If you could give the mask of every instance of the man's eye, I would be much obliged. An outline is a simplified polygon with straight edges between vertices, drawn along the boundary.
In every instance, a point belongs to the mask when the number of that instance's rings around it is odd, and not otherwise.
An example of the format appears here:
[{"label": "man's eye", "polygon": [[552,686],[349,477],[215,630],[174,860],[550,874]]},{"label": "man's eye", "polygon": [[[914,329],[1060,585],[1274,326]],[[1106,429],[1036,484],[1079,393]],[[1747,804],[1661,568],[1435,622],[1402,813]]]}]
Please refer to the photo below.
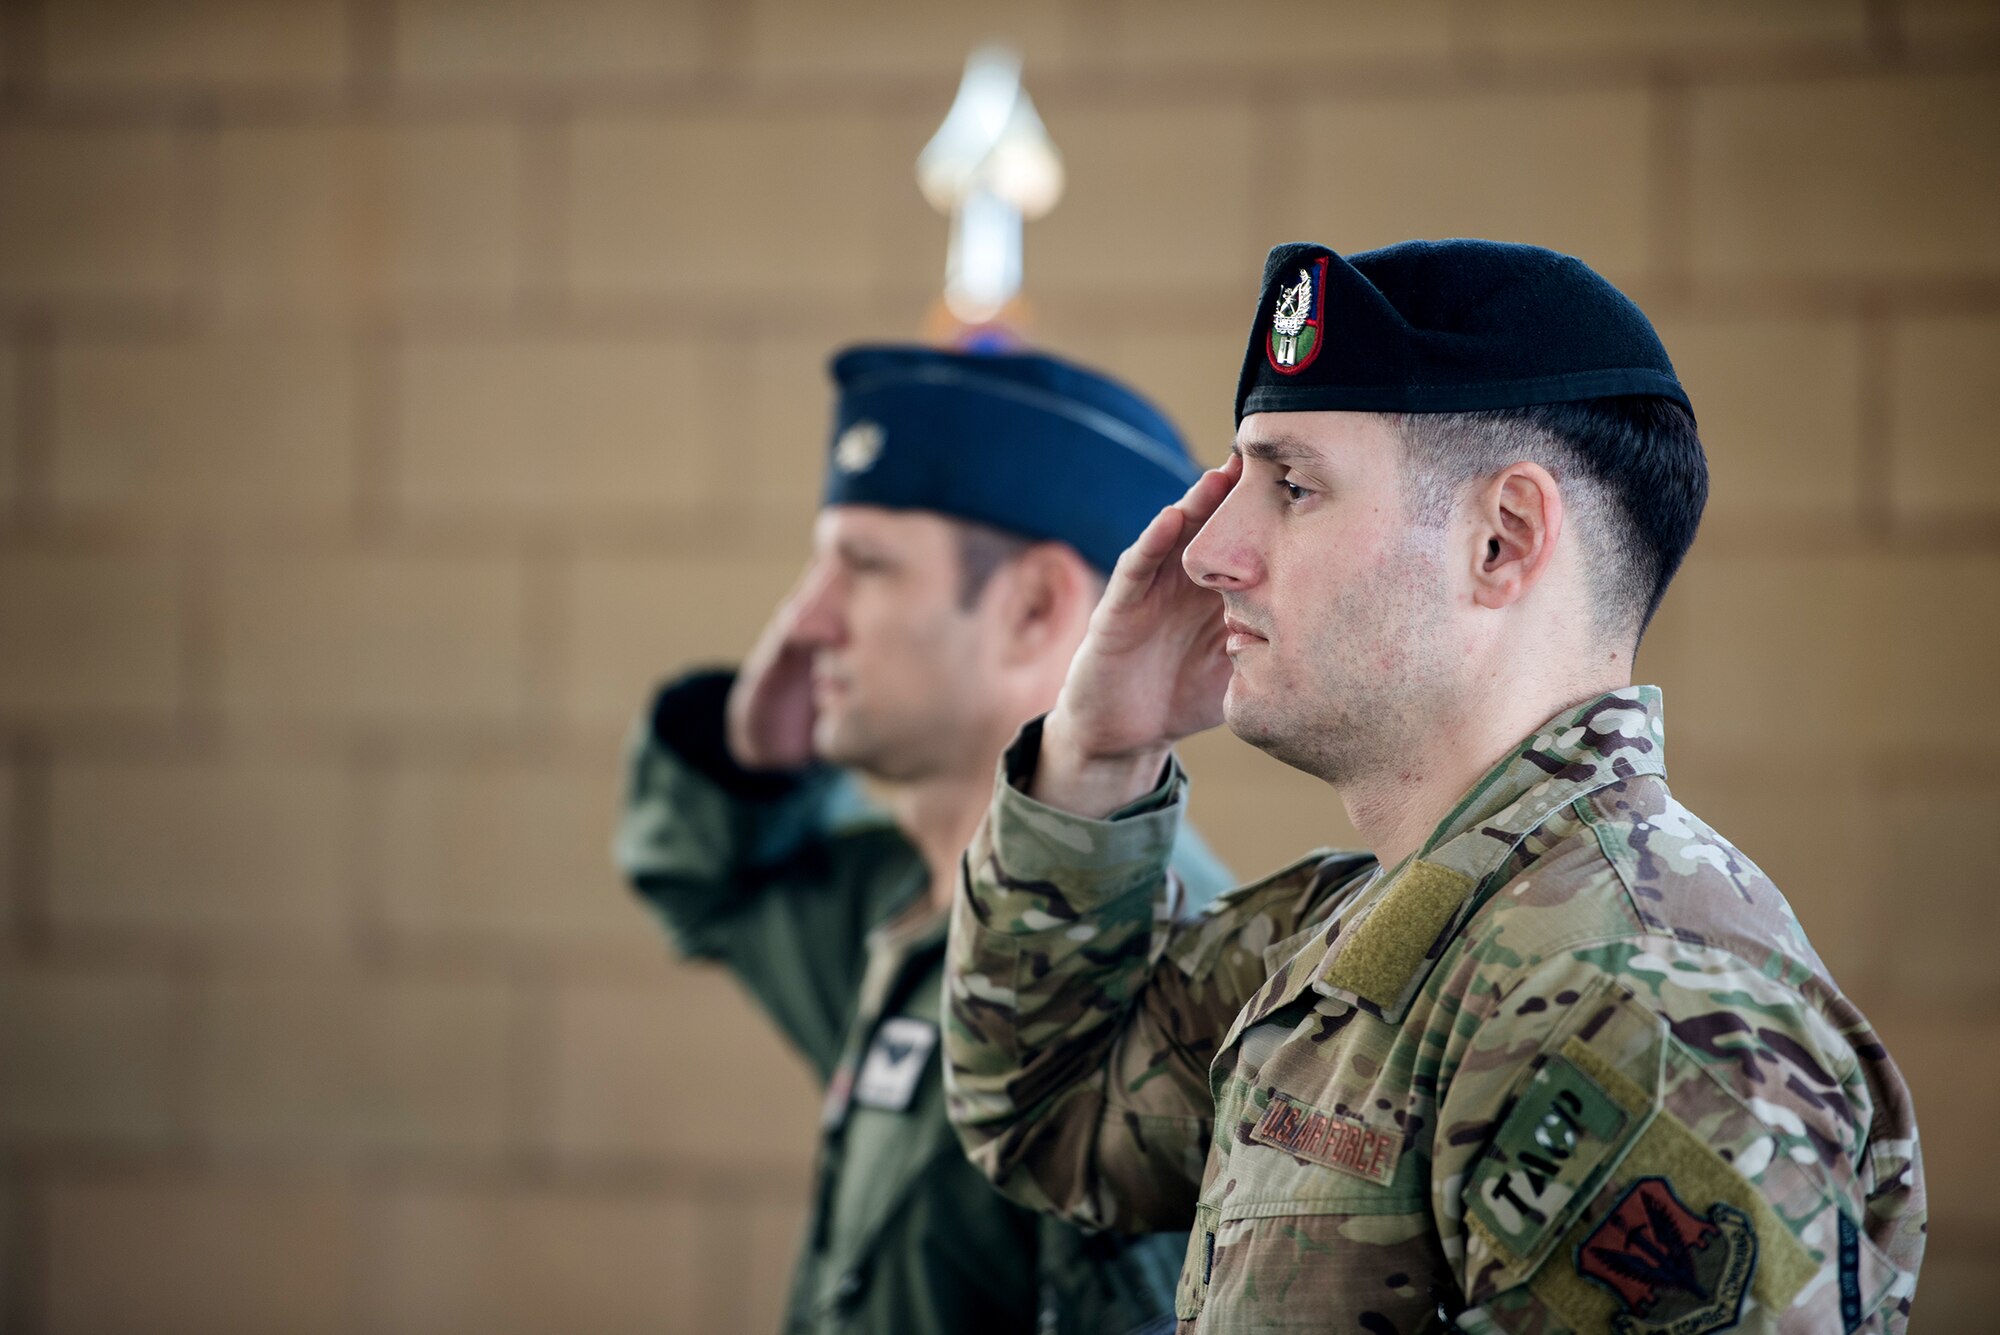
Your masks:
[{"label": "man's eye", "polygon": [[1279,479],[1277,485],[1284,490],[1289,501],[1296,503],[1312,493],[1287,479]]}]

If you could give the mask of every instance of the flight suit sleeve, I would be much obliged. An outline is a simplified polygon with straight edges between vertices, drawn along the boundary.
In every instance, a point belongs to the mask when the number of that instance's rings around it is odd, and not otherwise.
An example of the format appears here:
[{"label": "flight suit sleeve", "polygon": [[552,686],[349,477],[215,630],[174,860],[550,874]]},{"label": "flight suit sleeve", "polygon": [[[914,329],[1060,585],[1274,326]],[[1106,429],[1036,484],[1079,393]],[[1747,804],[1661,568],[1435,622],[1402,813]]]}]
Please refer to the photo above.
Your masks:
[{"label": "flight suit sleeve", "polygon": [[1039,721],[1029,724],[1003,759],[992,807],[965,856],[952,916],[947,966],[946,1081],[951,1116],[974,1163],[1011,1199],[1088,1227],[1139,1233],[1188,1227],[1212,1134],[1208,1063],[1238,1010],[1266,977],[1262,948],[1285,935],[1304,910],[1317,858],[1222,897],[1194,918],[1182,915],[1182,890],[1168,864],[1186,804],[1187,780],[1175,762],[1160,790],[1107,820],[1089,820],[1039,804],[1024,794],[1041,738]]},{"label": "flight suit sleeve", "polygon": [[1878,1332],[1904,1329],[1922,1247],[1922,1174],[1907,1092],[1862,1016],[1840,997],[1808,999],[1784,980],[1716,948],[1668,937],[1578,946],[1521,969],[1496,968],[1463,984],[1469,1010],[1454,1021],[1431,1165],[1435,1212],[1469,1308],[1457,1321],[1464,1331],[1724,1330]]},{"label": "flight suit sleeve", "polygon": [[735,765],[724,740],[723,711],[733,674],[701,671],[664,685],[636,729],[628,751],[624,807],[613,845],[616,861],[632,886],[659,915],[682,955],[725,962],[824,1076],[837,1060],[843,1021],[860,981],[866,931],[880,911],[880,879],[868,876],[870,828],[893,837],[871,812],[849,775],[821,765],[794,773],[754,773]]}]

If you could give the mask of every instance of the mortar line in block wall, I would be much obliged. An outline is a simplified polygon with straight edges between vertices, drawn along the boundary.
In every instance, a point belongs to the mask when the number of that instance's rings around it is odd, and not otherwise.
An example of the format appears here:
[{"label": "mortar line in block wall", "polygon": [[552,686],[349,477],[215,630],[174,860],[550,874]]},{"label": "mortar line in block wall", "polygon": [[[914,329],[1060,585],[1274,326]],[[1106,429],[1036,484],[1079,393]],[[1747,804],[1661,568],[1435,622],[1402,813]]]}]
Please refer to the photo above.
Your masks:
[{"label": "mortar line in block wall", "polygon": [[[547,290],[507,311],[442,301],[408,300],[378,316],[356,316],[297,308],[229,313],[169,308],[145,302],[0,301],[0,324],[13,326],[31,350],[36,330],[59,325],[64,338],[109,339],[324,332],[332,315],[341,326],[386,340],[552,338],[646,341],[681,338],[729,340],[737,335],[741,310],[771,300],[768,289],[743,287],[671,291],[614,300],[575,300]],[[1870,301],[1903,316],[2000,315],[2000,281],[1989,271],[1969,268],[1902,277],[1874,274],[1692,271],[1683,282],[1662,274],[1621,275],[1621,288],[1655,317],[1852,317]],[[1134,324],[1165,333],[1238,332],[1245,295],[1232,286],[1198,285],[1174,288],[1040,286],[1035,301],[1045,324],[1074,339],[1128,332]],[[824,339],[830,348],[885,311],[922,310],[934,296],[929,289],[892,285],[863,298],[803,295],[788,299],[788,332]]]},{"label": "mortar line in block wall", "polygon": [[356,961],[379,961],[393,955],[393,932],[388,914],[385,848],[388,840],[393,781],[397,772],[397,759],[383,746],[366,737],[345,739],[339,749],[343,752],[349,807],[345,876],[347,896],[346,937],[348,950]]},{"label": "mortar line in block wall", "polygon": [[517,962],[508,969],[508,1051],[505,1077],[507,1105],[503,1122],[504,1141],[511,1147],[510,1159],[519,1172],[540,1177],[555,1171],[557,1163],[555,1090],[560,1078],[556,1013],[557,983],[547,966]]},{"label": "mortar line in block wall", "polygon": [[356,105],[381,106],[393,95],[395,80],[396,0],[345,0],[346,94]]},{"label": "mortar line in block wall", "polygon": [[[803,1165],[772,1166],[740,1159],[720,1161],[681,1154],[583,1156],[556,1152],[546,1139],[526,1152],[497,1157],[449,1155],[422,1152],[363,1154],[354,1160],[358,1180],[370,1192],[544,1193],[587,1198],[674,1198],[717,1205],[802,1204]],[[217,1163],[228,1172],[255,1168],[255,1160],[234,1158]]]},{"label": "mortar line in block wall", "polygon": [[[753,1229],[749,1211],[741,1208],[727,1208],[710,1214],[707,1226],[698,1231],[696,1246],[700,1274],[712,1277],[740,1274],[753,1242]],[[748,1330],[751,1316],[751,1296],[741,1284],[718,1285],[712,1282],[703,1285],[704,1328],[716,1330]]]},{"label": "mortar line in block wall", "polygon": [[395,488],[400,459],[399,407],[402,388],[399,372],[402,336],[382,322],[373,322],[351,334],[355,371],[350,518],[354,531],[366,546],[392,531],[395,525]]},{"label": "mortar line in block wall", "polygon": [[[2000,69],[2000,44],[1973,41],[1883,52],[1873,37],[1857,44],[1805,43],[1748,51],[1721,45],[1666,52],[1608,49],[1508,57],[1475,44],[1438,57],[1360,59],[1342,64],[1288,62],[1238,66],[1174,65],[1137,73],[1093,64],[1043,70],[1034,77],[1037,98],[1074,109],[1137,109],[1242,103],[1275,83],[1323,89],[1329,100],[1449,97],[1474,93],[1615,91],[1643,86],[1664,72],[1700,88],[1756,83],[1778,85],[1888,74],[1907,77],[1984,73]],[[341,125],[368,111],[399,120],[521,114],[666,115],[822,114],[841,111],[931,115],[949,102],[955,70],[905,75],[763,77],[711,70],[650,80],[609,77],[557,86],[527,81],[489,80],[466,86],[391,85],[357,91],[357,79],[334,91],[207,88],[162,91],[19,91],[0,107],[0,124],[150,125],[175,116],[202,115],[235,125]]]},{"label": "mortar line in block wall", "polygon": [[221,121],[211,110],[198,108],[188,114],[174,118],[184,195],[177,242],[180,267],[178,291],[159,314],[173,324],[197,323],[205,316],[211,319],[218,305],[222,267],[218,247],[219,220],[222,206]]},{"label": "mortar line in block wall", "polygon": [[55,384],[53,320],[45,309],[31,309],[17,323],[18,332],[13,342],[16,357],[15,488],[12,519],[23,524],[33,524],[49,512],[53,497]]},{"label": "mortar line in block wall", "polygon": [[32,105],[43,96],[41,54],[44,48],[45,19],[41,0],[0,0],[0,116],[19,106]]},{"label": "mortar line in block wall", "polygon": [[1648,189],[1649,195],[1647,215],[1654,280],[1661,288],[1664,302],[1685,301],[1692,288],[1693,177],[1694,167],[1693,99],[1683,78],[1664,75],[1655,82],[1649,98]]},{"label": "mortar line in block wall", "polygon": [[[290,526],[255,519],[217,519],[199,533],[203,559],[224,565],[276,558],[478,560],[497,564],[537,562],[535,580],[554,578],[557,564],[603,560],[669,561],[712,554],[741,539],[741,525],[719,508],[684,503],[616,513],[582,510],[562,515],[524,518],[506,515],[443,518],[361,532],[350,525]],[[1745,558],[1851,553],[1859,495],[1843,515],[1796,514],[1779,510],[1711,515],[1703,523],[1699,550],[1703,555]],[[157,559],[183,531],[163,522],[35,521],[0,526],[0,554],[114,555],[138,562]],[[1870,550],[1885,556],[1926,557],[1973,556],[2000,552],[2000,513],[1904,516],[1872,536]],[[523,684],[537,704],[532,719],[538,732],[555,722],[548,707],[573,667],[566,657],[535,665]],[[525,589],[530,624],[568,627],[567,589],[557,593],[540,581]],[[519,730],[468,722],[413,723],[411,735],[472,739]],[[206,684],[196,709],[160,731],[169,736],[204,736],[218,723]],[[316,718],[296,717],[257,724],[254,729],[274,739],[319,737],[331,724]],[[61,734],[87,737],[126,722],[103,715],[38,720]],[[183,660],[207,670],[208,658],[193,656]],[[231,733],[247,721],[230,720]]]},{"label": "mortar line in block wall", "polygon": [[509,318],[516,322],[562,322],[568,310],[567,217],[571,188],[570,119],[564,113],[545,108],[517,113],[513,119],[520,168],[518,185],[515,289]]},{"label": "mortar line in block wall", "polygon": [[705,0],[702,6],[701,37],[710,56],[708,74],[722,84],[740,83],[749,64],[752,46],[751,7],[734,0]]},{"label": "mortar line in block wall", "polygon": [[1907,34],[1904,29],[1902,9],[1906,0],[1864,0],[1865,42],[1872,56],[1885,63],[1896,63],[1906,59],[1909,53]]},{"label": "mortar line in block wall", "polygon": [[52,945],[49,874],[53,759],[47,738],[31,733],[14,737],[7,746],[9,764],[13,771],[14,804],[9,820],[13,846],[6,851],[11,907],[7,930],[23,957],[33,960],[46,959]]},{"label": "mortar line in block wall", "polygon": [[521,688],[524,728],[533,735],[544,736],[559,728],[569,684],[570,642],[573,632],[573,610],[570,604],[572,554],[566,534],[550,533],[528,539],[521,553],[519,577],[522,583],[522,623]]},{"label": "mortar line in block wall", "polygon": [[49,1293],[49,1258],[47,1185],[33,1165],[21,1163],[15,1155],[0,1156],[0,1169],[10,1186],[0,1200],[7,1219],[0,1238],[4,1238],[4,1250],[0,1250],[0,1330],[27,1335],[42,1335]]},{"label": "mortar line in block wall", "polygon": [[223,628],[222,559],[212,532],[203,530],[186,533],[174,558],[179,566],[181,622],[178,650],[182,687],[179,715],[191,735],[218,733],[223,712]]},{"label": "mortar line in block wall", "polygon": [[1890,314],[1879,300],[1865,301],[1860,320],[1860,371],[1855,388],[1859,454],[1857,473],[1862,528],[1875,544],[1885,544],[1896,531],[1893,457],[1893,332]]}]

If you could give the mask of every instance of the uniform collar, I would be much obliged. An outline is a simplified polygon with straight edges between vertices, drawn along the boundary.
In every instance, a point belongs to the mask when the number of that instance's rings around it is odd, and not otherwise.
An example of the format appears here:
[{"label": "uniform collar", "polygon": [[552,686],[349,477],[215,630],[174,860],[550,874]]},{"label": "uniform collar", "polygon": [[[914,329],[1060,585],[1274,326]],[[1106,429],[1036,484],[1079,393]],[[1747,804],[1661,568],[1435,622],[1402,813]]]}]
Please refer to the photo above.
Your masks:
[{"label": "uniform collar", "polygon": [[[1554,812],[1606,784],[1648,773],[1665,775],[1662,694],[1656,686],[1640,685],[1609,692],[1552,718],[1482,777],[1439,824],[1415,857],[1420,860],[1446,863],[1468,874],[1483,875],[1498,867],[1522,837],[1536,829]],[[1494,858],[1490,844],[1502,850]]]},{"label": "uniform collar", "polygon": [[1550,719],[1477,781],[1413,856],[1369,885],[1346,895],[1324,930],[1313,932],[1241,1013],[1226,1042],[1233,1042],[1243,1029],[1297,1000],[1308,988],[1397,1024],[1444,950],[1480,903],[1520,842],[1562,808],[1607,785],[1646,774],[1664,774],[1662,699],[1656,686],[1632,686],[1604,694]]}]

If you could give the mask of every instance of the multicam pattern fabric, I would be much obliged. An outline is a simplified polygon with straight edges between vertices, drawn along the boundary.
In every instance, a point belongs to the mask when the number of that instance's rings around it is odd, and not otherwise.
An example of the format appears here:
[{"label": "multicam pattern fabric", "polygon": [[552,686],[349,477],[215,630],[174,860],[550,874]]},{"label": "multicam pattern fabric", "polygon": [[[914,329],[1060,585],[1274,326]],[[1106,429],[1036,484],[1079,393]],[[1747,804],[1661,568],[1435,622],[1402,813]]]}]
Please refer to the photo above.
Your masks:
[{"label": "multicam pattern fabric", "polygon": [[[808,1062],[824,1090],[816,1189],[782,1330],[789,1335],[1086,1335],[1131,1329],[1165,1312],[1183,1239],[1087,1234],[1057,1219],[1037,1217],[991,1192],[960,1153],[945,1116],[938,1059],[927,1052],[895,1052],[888,1031],[928,1031],[939,1015],[945,925],[937,913],[908,912],[929,884],[920,856],[850,774],[822,767],[784,780],[727,772],[721,731],[728,674],[694,674],[666,686],[633,737],[615,856],[632,884],[658,912],[683,954],[724,963]],[[1189,829],[1172,860],[1202,903],[1227,884],[1226,872]],[[689,1070],[687,1080],[728,1098],[731,1071]],[[868,1055],[891,1055],[889,1078],[864,1088]]]},{"label": "multicam pattern fabric", "polygon": [[1411,1331],[1440,1328],[1440,1311],[1462,1331],[1899,1331],[1905,1326],[1924,1240],[1925,1195],[1908,1089],[1866,1019],[1838,990],[1771,881],[1667,791],[1658,691],[1638,686],[1606,695],[1554,719],[1481,781],[1408,863],[1379,875],[1368,858],[1320,851],[1180,922],[1163,860],[1186,799],[1178,769],[1155,796],[1102,823],[1051,810],[1019,791],[1040,739],[1032,724],[1009,754],[990,816],[969,851],[951,930],[945,1044],[950,1112],[976,1164],[1013,1199],[1090,1224],[1137,1230],[1194,1226],[1176,1301],[1182,1331]]}]

